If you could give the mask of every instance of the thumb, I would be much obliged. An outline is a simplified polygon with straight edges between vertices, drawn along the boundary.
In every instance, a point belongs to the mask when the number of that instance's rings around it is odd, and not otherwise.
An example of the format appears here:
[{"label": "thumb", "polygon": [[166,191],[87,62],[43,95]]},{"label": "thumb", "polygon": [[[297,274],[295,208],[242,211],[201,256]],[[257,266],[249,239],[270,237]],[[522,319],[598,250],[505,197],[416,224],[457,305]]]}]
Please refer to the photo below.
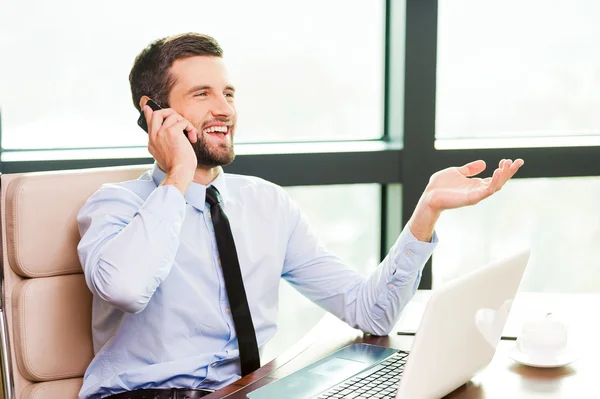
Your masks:
[{"label": "thumb", "polygon": [[469,163],[461,167],[457,168],[460,173],[468,177],[476,175],[484,171],[486,167],[486,163],[482,160],[478,160]]}]

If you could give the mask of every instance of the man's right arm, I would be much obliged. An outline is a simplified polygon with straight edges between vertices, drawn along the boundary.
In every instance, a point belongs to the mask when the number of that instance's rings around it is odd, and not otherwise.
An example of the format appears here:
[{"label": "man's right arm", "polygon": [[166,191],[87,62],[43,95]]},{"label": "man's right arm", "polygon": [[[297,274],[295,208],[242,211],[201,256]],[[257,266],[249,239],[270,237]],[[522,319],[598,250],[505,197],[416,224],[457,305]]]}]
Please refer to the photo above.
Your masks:
[{"label": "man's right arm", "polygon": [[170,272],[179,244],[179,236],[184,218],[186,205],[184,198],[180,191],[173,185],[162,185],[155,189],[145,201],[126,188],[114,185],[107,185],[92,196],[80,211],[77,218],[81,239],[77,249],[88,286],[92,293],[112,305],[128,313],[137,313],[143,310],[155,291]]},{"label": "man's right arm", "polygon": [[[197,129],[188,121],[172,109],[163,109],[154,112],[145,104],[146,96],[142,107],[148,126],[148,149],[161,169],[166,172],[166,179],[144,201],[134,193],[121,186],[105,186],[89,199],[78,215],[78,222],[81,240],[77,249],[88,286],[92,293],[117,308],[129,313],[138,313],[144,309],[154,293],[170,272],[179,244],[179,236],[185,215],[186,205],[184,195],[192,181],[197,164],[197,160],[190,142],[194,143],[197,139]],[[180,133],[183,129],[189,134],[187,139]]]},{"label": "man's right arm", "polygon": [[[149,99],[144,96],[141,106],[148,124],[148,149],[160,167],[167,175],[162,184],[151,193],[145,201],[134,193],[121,186],[105,186],[90,198],[78,215],[78,222],[81,239],[78,252],[88,286],[92,293],[117,308],[129,313],[139,313],[145,308],[155,291],[170,272],[179,244],[179,236],[184,218],[186,205],[184,195],[192,181],[197,164],[196,156],[190,144],[197,141],[197,129],[188,121],[172,109],[162,109],[155,112],[144,103]],[[183,129],[189,134],[187,139],[180,133]]]}]

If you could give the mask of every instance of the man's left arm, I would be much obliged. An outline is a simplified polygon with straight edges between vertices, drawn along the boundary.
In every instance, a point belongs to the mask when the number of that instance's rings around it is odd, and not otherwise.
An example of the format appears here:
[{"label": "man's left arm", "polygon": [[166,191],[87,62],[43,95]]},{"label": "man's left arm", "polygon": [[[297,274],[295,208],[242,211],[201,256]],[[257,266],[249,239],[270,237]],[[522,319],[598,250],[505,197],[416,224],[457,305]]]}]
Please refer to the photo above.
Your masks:
[{"label": "man's left arm", "polygon": [[431,255],[437,242],[434,230],[435,223],[443,210],[473,205],[501,189],[504,184],[522,166],[523,161],[502,160],[492,176],[485,179],[471,178],[486,169],[484,161],[476,161],[460,167],[447,168],[433,175],[405,229],[381,264],[367,277],[362,276],[326,250],[311,230],[309,224],[299,210],[296,225],[291,233],[282,276],[309,299],[354,327],[376,335],[387,335],[395,324],[402,310],[415,293],[419,283],[423,266]]},{"label": "man's left arm", "polygon": [[433,237],[432,242],[422,242],[416,239],[408,229],[404,229],[384,260],[366,277],[347,265],[326,249],[313,232],[304,215],[297,209],[298,215],[297,223],[290,238],[282,277],[306,297],[353,327],[374,335],[385,335],[389,333],[404,307],[413,296],[419,284],[423,267],[436,246],[437,238]]}]

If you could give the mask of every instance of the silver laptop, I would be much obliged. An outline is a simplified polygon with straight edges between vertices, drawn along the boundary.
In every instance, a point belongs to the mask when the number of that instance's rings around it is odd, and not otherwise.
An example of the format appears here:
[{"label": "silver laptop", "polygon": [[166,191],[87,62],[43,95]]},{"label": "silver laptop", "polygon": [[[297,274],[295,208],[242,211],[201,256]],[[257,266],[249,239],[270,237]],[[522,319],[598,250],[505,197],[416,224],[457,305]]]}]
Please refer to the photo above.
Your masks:
[{"label": "silver laptop", "polygon": [[251,399],[294,398],[303,399],[324,398],[360,398],[435,399],[440,398],[466,383],[479,371],[488,365],[493,358],[530,255],[528,249],[502,260],[488,265],[451,281],[433,292],[425,310],[410,352],[367,344],[353,344],[283,378],[257,389],[246,396]]}]

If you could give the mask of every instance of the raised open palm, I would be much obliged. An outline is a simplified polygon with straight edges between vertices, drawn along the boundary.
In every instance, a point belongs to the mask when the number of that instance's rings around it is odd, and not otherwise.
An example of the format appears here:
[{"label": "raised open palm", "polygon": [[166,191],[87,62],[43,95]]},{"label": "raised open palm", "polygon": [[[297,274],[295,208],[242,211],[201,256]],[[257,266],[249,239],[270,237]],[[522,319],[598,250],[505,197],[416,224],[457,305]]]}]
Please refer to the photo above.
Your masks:
[{"label": "raised open palm", "polygon": [[429,197],[428,202],[432,208],[441,211],[475,204],[486,198],[502,188],[502,187],[518,170],[525,163],[521,158],[515,161],[503,159],[491,177],[485,179],[472,177],[479,174],[485,170],[486,166],[485,162],[481,160],[472,162],[461,167],[451,167],[435,173],[431,178],[424,194]]}]

